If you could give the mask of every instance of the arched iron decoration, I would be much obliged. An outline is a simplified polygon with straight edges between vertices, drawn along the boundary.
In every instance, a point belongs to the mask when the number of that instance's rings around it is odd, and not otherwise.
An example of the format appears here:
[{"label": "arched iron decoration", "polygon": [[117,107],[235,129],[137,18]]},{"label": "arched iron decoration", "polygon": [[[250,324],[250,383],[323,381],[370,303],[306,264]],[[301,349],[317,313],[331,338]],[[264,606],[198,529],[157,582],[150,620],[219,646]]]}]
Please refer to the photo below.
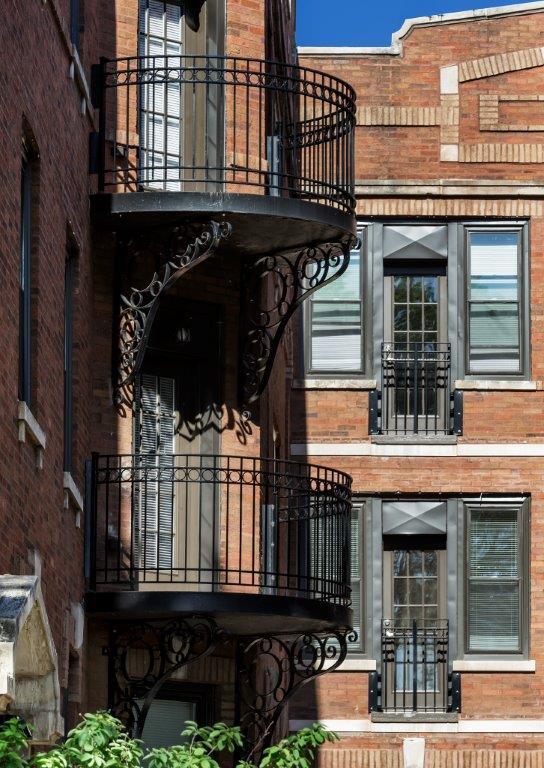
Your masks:
[{"label": "arched iron decoration", "polygon": [[357,634],[351,629],[341,629],[325,633],[308,633],[293,637],[273,635],[240,639],[237,644],[236,705],[237,710],[236,719],[243,731],[248,748],[247,761],[256,763],[261,753],[273,740],[279,719],[286,704],[301,687],[326,672],[334,671],[343,663],[347,654],[347,644],[356,640]]},{"label": "arched iron decoration", "polygon": [[266,387],[277,350],[287,323],[296,310],[311,293],[341,276],[349,266],[350,252],[355,246],[357,240],[352,234],[338,241],[304,247],[296,254],[278,253],[259,257],[253,261],[246,261],[242,278],[243,291],[242,306],[246,319],[243,338],[241,343],[240,384],[240,401],[244,409],[258,399]]},{"label": "arched iron decoration", "polygon": [[108,708],[122,720],[135,737],[141,737],[150,706],[162,687],[179,669],[212,653],[217,647],[228,640],[227,632],[219,627],[212,618],[205,617],[177,618],[167,622],[138,622],[110,626],[109,646],[104,651],[108,657]]},{"label": "arched iron decoration", "polygon": [[214,254],[221,242],[229,237],[232,229],[228,222],[219,223],[213,220],[203,225],[163,227],[139,233],[137,237],[124,241],[124,246],[136,252],[150,252],[162,262],[160,269],[154,273],[150,283],[144,288],[131,288],[129,295],[121,295],[121,302],[118,345],[119,345],[117,369],[114,373],[118,378],[114,393],[114,401],[117,408],[132,407],[133,399],[133,383],[142,363],[154,319],[162,296],[188,271]]}]

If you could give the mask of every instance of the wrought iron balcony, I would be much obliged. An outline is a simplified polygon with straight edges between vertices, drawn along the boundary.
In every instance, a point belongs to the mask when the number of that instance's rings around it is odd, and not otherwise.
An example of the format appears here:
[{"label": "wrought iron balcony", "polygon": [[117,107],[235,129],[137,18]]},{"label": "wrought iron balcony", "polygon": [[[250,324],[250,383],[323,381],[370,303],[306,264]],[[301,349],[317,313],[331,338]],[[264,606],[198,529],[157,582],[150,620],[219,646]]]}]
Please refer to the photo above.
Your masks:
[{"label": "wrought iron balcony", "polygon": [[462,433],[462,391],[452,392],[451,377],[451,347],[449,343],[382,343],[381,361],[382,389],[372,391],[370,399],[370,433],[396,436],[415,435],[457,435]]},{"label": "wrought iron balcony", "polygon": [[275,62],[239,57],[161,55],[101,61],[94,71],[94,103],[101,109],[96,162],[100,192],[176,191],[213,193],[234,192],[290,198],[318,203],[352,214],[356,208],[353,193],[353,134],[355,123],[355,93],[348,84],[329,75],[306,68]]},{"label": "wrought iron balcony", "polygon": [[233,612],[245,610],[244,599],[258,598],[258,605],[271,607],[278,599],[291,607],[299,601],[314,601],[349,619],[350,589],[349,556],[351,492],[351,478],[341,472],[313,465],[238,456],[145,454],[137,455],[94,456],[88,463],[87,504],[90,512],[87,550],[90,593],[137,592],[157,602],[160,592],[185,596],[195,592],[198,605],[208,604],[221,605],[218,598],[237,599]]},{"label": "wrought iron balcony", "polygon": [[376,672],[371,675],[369,690],[369,711],[387,714],[448,713],[460,711],[460,675],[449,672],[449,629],[447,620],[430,622],[426,625],[416,621],[396,623],[385,619],[382,623],[381,646],[381,672]]}]

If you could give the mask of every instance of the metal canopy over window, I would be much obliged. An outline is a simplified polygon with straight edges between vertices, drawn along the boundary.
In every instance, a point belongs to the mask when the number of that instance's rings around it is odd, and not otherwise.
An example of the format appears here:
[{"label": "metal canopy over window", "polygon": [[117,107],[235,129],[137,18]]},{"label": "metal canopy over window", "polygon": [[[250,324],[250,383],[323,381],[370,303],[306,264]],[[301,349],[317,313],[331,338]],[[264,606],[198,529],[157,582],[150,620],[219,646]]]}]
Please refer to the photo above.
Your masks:
[{"label": "metal canopy over window", "polygon": [[446,533],[447,517],[447,506],[445,501],[389,501],[383,503],[383,535],[440,535]]}]

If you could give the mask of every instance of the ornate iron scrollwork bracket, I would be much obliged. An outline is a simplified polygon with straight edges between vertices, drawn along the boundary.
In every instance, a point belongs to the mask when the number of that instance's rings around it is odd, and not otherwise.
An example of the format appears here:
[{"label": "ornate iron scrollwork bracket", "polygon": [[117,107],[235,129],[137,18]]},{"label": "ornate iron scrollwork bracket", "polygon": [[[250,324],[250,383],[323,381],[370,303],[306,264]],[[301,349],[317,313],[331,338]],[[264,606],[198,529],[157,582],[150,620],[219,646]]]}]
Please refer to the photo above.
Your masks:
[{"label": "ornate iron scrollwork bracket", "polygon": [[272,636],[240,639],[237,644],[237,659],[236,696],[237,718],[245,737],[249,761],[257,763],[261,753],[272,741],[279,719],[286,704],[301,687],[326,672],[333,671],[342,664],[347,654],[347,644],[357,638],[353,630],[338,630],[327,633],[307,633],[296,637]]},{"label": "ornate iron scrollwork bracket", "polygon": [[115,406],[132,408],[133,398],[133,383],[142,363],[152,326],[161,298],[180,278],[185,273],[214,254],[221,242],[231,235],[231,224],[224,222],[211,221],[201,226],[176,226],[169,229],[139,235],[137,242],[132,239],[125,244],[142,253],[146,251],[161,259],[163,265],[154,274],[150,283],[142,289],[132,288],[127,296],[121,295],[118,362],[114,374],[117,378],[114,394]]},{"label": "ornate iron scrollwork bracket", "polygon": [[219,628],[213,619],[202,617],[179,618],[166,622],[138,622],[127,625],[112,625],[110,629],[109,646],[103,651],[108,655],[109,707],[114,714],[122,719],[135,737],[141,737],[150,706],[163,684],[184,666],[213,653],[220,644],[230,639],[225,630]]},{"label": "ornate iron scrollwork bracket", "polygon": [[240,383],[240,402],[243,410],[259,398],[266,387],[277,350],[286,326],[295,311],[310,294],[341,276],[349,266],[350,250],[355,246],[356,238],[349,234],[343,240],[305,247],[296,253],[281,253],[259,257],[245,264],[242,280],[244,288],[244,310],[247,317],[241,344]]}]

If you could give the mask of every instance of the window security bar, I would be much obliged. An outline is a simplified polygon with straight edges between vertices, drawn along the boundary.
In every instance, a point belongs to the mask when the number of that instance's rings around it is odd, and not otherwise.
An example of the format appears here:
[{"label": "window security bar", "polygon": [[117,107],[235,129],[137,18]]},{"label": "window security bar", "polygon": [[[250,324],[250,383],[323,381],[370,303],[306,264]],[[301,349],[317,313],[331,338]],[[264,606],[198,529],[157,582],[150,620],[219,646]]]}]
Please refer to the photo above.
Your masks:
[{"label": "window security bar", "polygon": [[372,391],[370,399],[369,430],[371,434],[398,435],[449,435],[462,433],[462,391],[451,392],[451,347],[449,343],[382,343],[381,365],[382,373],[382,389]]},{"label": "window security bar", "polygon": [[381,672],[371,673],[369,688],[369,711],[395,714],[434,713],[460,712],[461,703],[461,686],[459,673],[449,673],[449,628],[447,620],[429,622],[428,626],[417,621],[396,623],[390,620],[383,620],[381,636]]}]

